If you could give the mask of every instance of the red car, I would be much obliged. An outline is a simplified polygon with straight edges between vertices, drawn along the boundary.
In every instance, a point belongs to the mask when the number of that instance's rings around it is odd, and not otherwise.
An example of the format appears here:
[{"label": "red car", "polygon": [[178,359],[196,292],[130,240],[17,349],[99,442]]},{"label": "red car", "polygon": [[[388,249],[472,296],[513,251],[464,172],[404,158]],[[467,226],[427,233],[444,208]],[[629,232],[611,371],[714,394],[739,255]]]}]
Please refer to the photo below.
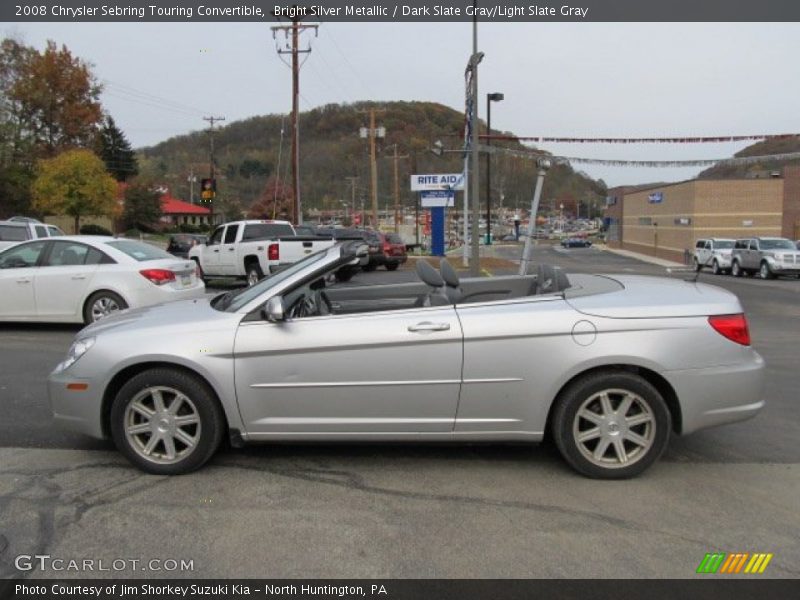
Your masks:
[{"label": "red car", "polygon": [[365,266],[365,270],[373,270],[381,265],[385,266],[387,270],[392,271],[396,270],[400,264],[405,263],[407,259],[406,246],[399,234],[395,233],[391,233],[369,232],[378,239],[380,245],[378,253],[370,253],[369,265]]}]

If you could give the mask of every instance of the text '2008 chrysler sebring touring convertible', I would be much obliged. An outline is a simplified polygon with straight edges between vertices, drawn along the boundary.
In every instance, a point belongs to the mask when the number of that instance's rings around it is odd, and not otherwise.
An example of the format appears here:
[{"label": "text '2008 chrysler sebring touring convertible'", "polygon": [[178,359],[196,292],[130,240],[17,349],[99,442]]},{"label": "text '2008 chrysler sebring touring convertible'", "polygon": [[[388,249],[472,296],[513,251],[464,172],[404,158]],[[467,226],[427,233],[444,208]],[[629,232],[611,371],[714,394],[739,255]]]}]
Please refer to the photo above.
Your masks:
[{"label": "text '2008 chrysler sebring touring convertible'", "polygon": [[665,449],[671,432],[682,434],[751,417],[763,407],[764,362],[751,347],[747,322],[737,296],[716,287],[682,280],[637,276],[566,275],[544,264],[530,275],[463,279],[443,260],[438,270],[424,260],[417,261],[418,282],[371,285],[335,284],[335,271],[363,260],[368,248],[361,242],[347,242],[311,255],[247,289],[216,296],[124,311],[83,329],[48,381],[54,417],[68,427],[98,438],[112,437],[119,450],[137,466],[151,473],[180,474],[199,468],[212,456],[226,435],[234,446],[257,441],[541,441],[547,432],[571,467],[592,478],[623,478],[637,475],[655,462]]}]

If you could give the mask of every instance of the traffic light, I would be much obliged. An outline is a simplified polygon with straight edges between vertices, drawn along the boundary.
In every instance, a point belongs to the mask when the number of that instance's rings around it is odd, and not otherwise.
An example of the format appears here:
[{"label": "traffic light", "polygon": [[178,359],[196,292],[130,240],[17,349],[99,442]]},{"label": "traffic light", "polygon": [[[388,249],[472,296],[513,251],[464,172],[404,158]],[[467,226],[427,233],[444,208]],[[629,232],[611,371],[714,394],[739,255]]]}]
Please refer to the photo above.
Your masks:
[{"label": "traffic light", "polygon": [[211,202],[215,197],[216,193],[216,179],[212,178],[205,178],[201,180],[201,200]]}]

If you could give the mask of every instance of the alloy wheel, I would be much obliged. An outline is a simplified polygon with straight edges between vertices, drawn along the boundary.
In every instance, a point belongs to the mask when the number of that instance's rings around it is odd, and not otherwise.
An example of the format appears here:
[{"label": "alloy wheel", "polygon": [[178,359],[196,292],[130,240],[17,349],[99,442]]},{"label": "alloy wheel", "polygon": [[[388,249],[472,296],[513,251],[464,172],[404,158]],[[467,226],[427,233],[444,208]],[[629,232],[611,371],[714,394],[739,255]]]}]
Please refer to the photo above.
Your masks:
[{"label": "alloy wheel", "polygon": [[572,431],[576,445],[583,456],[594,465],[608,469],[627,467],[637,462],[645,456],[653,445],[656,434],[656,418],[650,406],[641,396],[628,390],[611,388],[593,394],[581,404],[574,418]]},{"label": "alloy wheel", "polygon": [[92,322],[99,320],[121,310],[120,306],[113,298],[106,296],[100,296],[92,303],[91,312]]},{"label": "alloy wheel", "polygon": [[196,406],[188,396],[173,388],[164,386],[151,386],[142,390],[133,397],[126,407],[123,421],[124,433],[131,448],[142,458],[151,462],[164,465],[173,464],[183,460],[197,448],[201,434],[201,420]]}]

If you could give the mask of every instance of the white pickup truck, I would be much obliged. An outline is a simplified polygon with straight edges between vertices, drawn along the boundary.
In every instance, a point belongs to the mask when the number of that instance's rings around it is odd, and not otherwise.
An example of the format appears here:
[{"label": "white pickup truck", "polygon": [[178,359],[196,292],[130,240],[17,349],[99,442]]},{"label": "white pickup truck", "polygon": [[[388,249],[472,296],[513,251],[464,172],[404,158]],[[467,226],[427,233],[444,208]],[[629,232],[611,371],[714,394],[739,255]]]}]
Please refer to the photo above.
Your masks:
[{"label": "white pickup truck", "polygon": [[0,221],[0,250],[22,241],[33,239],[60,236],[65,235],[58,227],[42,223],[33,219],[27,220],[13,219],[15,220]]},{"label": "white pickup truck", "polygon": [[271,274],[313,252],[330,247],[335,243],[333,239],[327,239],[314,236],[297,236],[293,227],[288,221],[268,220],[247,220],[227,223],[216,228],[211,235],[207,244],[199,244],[189,250],[188,257],[198,263],[203,279],[220,278],[246,279],[249,285],[253,285],[266,275]]}]

